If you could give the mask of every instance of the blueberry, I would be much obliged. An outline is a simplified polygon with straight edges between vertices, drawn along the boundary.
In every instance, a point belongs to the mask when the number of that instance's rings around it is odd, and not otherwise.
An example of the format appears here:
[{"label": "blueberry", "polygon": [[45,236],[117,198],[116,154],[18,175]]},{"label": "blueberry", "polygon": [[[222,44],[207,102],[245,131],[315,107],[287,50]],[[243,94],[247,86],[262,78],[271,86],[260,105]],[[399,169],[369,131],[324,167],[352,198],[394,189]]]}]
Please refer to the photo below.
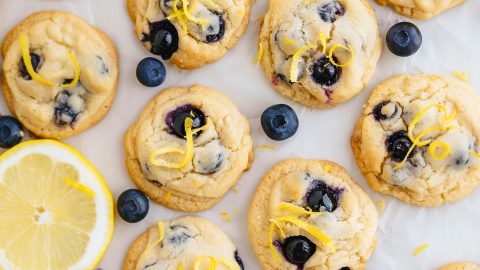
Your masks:
[{"label": "blueberry", "polygon": [[[394,133],[387,138],[386,142],[387,150],[390,154],[392,159],[393,160],[397,162],[401,162],[406,156],[409,150],[412,145],[412,141],[409,139],[408,134],[404,131],[403,130]],[[413,156],[413,150],[412,152],[409,157]]]},{"label": "blueberry", "polygon": [[343,267],[338,270],[350,270],[350,268],[348,267]]},{"label": "blueberry", "polygon": [[23,128],[20,122],[15,118],[11,116],[0,116],[0,148],[10,148],[20,143],[24,135]]},{"label": "blueberry", "polygon": [[[180,138],[184,139],[186,135],[185,128],[185,122],[186,118],[191,118],[193,121],[192,129],[199,128],[206,124],[206,118],[204,114],[200,109],[196,108],[191,105],[184,105],[169,113],[167,116],[166,122],[170,129],[171,129],[171,133],[175,135]],[[196,136],[197,136],[201,133],[197,133]]]},{"label": "blueberry", "polygon": [[307,201],[308,206],[312,211],[316,212],[325,211],[332,212],[336,209],[338,205],[337,200],[332,190],[327,187],[320,187],[310,191]]},{"label": "blueberry", "polygon": [[[225,20],[224,20],[222,15],[217,12],[213,11],[211,11],[214,15],[219,17],[218,18],[219,22],[218,29],[212,25],[209,25],[206,30],[209,34],[206,37],[205,43],[212,43],[220,41],[223,37],[225,33]],[[217,29],[216,33],[212,33],[216,31]]]},{"label": "blueberry", "polygon": [[140,61],[137,67],[136,74],[137,78],[142,85],[149,87],[155,87],[161,85],[165,81],[166,75],[166,70],[164,64],[159,60],[155,58],[149,57]]},{"label": "blueberry", "polygon": [[412,23],[408,22],[401,22],[391,27],[387,34],[386,38],[386,42],[389,49],[392,53],[398,56],[405,57],[412,55],[418,51],[421,46],[422,42],[422,35],[420,31],[417,26]]},{"label": "blueberry", "polygon": [[[38,54],[32,53],[30,53],[31,61],[32,66],[35,72],[39,72],[38,71],[40,67],[41,58]],[[28,72],[25,65],[23,58],[22,58],[20,62],[20,64],[19,69],[23,79],[27,80],[31,80],[32,78]]]},{"label": "blueberry", "polygon": [[244,265],[242,260],[240,256],[239,255],[238,251],[235,251],[234,255],[235,261],[236,261],[240,268],[240,270],[244,270]]},{"label": "blueberry", "polygon": [[[84,102],[82,98],[78,96],[73,96],[68,90],[63,90],[57,94],[54,111],[54,117],[55,123],[61,126],[69,125],[74,124],[77,120],[78,116],[80,113],[80,107],[82,107]],[[72,104],[72,99],[79,100],[79,102],[75,102],[77,107],[79,108],[75,108]],[[81,103],[83,104],[76,104]]]},{"label": "blueberry", "polygon": [[164,60],[170,59],[173,54],[178,50],[179,42],[178,32],[174,25],[168,20],[163,20],[155,22],[149,24],[150,31],[149,35],[144,33],[143,42],[150,42],[151,46],[151,52],[156,55],[160,55]]},{"label": "blueberry", "polygon": [[323,21],[328,23],[332,23],[336,21],[338,17],[342,16],[346,13],[343,7],[337,1],[333,1],[318,8],[318,12],[320,17]]},{"label": "blueberry", "polygon": [[270,107],[266,109],[263,113],[261,117],[261,124],[264,131],[268,137],[274,140],[281,141],[289,138],[293,136],[297,131],[299,126],[299,122],[296,114],[294,110],[289,106],[285,104],[278,104]]},{"label": "blueberry", "polygon": [[282,249],[285,256],[288,261],[293,264],[298,265],[302,265],[315,253],[316,249],[316,245],[311,241],[307,238],[303,236],[292,236],[285,239],[282,245]]},{"label": "blueberry", "polygon": [[148,213],[149,207],[149,202],[147,198],[143,193],[136,189],[130,189],[125,191],[118,197],[117,204],[117,210],[121,218],[127,222],[131,223],[135,223],[140,221],[144,219]]},{"label": "blueberry", "polygon": [[[336,83],[340,78],[341,72],[341,68],[331,64],[329,57],[323,56],[315,61],[312,67],[311,74],[313,81],[318,84],[326,86],[330,86]],[[339,61],[333,56],[333,60],[336,64]]]},{"label": "blueberry", "polygon": [[375,106],[373,110],[373,113],[375,120],[380,121],[391,119],[393,117],[398,113],[399,109],[397,105],[395,103],[394,105],[395,107],[393,113],[392,111],[390,115],[385,115],[382,111],[383,108],[391,103],[390,101],[384,101]]}]

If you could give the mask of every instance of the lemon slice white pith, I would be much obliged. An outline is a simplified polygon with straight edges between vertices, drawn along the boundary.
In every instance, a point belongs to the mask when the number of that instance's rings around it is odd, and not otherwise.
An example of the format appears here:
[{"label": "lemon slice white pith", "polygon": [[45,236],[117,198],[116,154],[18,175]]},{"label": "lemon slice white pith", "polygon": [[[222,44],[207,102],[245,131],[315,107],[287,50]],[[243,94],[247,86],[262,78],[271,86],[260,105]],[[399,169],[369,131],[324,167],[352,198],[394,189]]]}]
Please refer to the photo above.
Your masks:
[{"label": "lemon slice white pith", "polygon": [[113,202],[111,194],[103,179],[88,161],[74,149],[59,142],[48,140],[37,140],[20,144],[0,156],[0,269],[92,269],[98,263],[106,249],[113,233]]}]

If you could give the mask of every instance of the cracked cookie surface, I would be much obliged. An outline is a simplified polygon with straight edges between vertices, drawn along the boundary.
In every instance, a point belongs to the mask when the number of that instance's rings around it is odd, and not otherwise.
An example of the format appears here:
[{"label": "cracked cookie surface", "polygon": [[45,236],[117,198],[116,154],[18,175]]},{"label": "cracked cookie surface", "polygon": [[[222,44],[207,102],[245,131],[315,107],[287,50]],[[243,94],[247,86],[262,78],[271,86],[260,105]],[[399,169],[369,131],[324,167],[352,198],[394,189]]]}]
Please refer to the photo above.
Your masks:
[{"label": "cracked cookie surface", "polygon": [[394,196],[408,203],[421,206],[436,206],[458,200],[470,194],[480,183],[480,174],[478,152],[478,138],[480,138],[480,122],[476,116],[480,113],[480,100],[471,87],[460,81],[452,78],[432,75],[404,75],[389,79],[377,86],[371,95],[355,127],[351,142],[357,164],[373,190]]},{"label": "cracked cookie surface", "polygon": [[405,16],[417,19],[428,19],[435,16],[460,4],[466,0],[375,0],[381,5],[386,5],[390,6],[398,13]]},{"label": "cracked cookie surface", "polygon": [[[224,56],[228,50],[235,46],[245,31],[249,21],[252,0],[127,0],[128,12],[135,26],[135,32],[146,48],[153,53],[160,55],[166,60],[183,69],[194,69],[218,60]],[[170,46],[165,46],[165,39],[170,39]],[[166,29],[170,34],[168,38],[164,37]]]},{"label": "cracked cookie surface", "polygon": [[[375,232],[377,227],[378,217],[377,211],[373,203],[365,192],[352,181],[345,169],[334,163],[326,161],[299,159],[290,159],[278,163],[266,174],[257,188],[250,206],[248,221],[250,239],[257,257],[264,269],[288,269],[292,270],[303,269],[333,270],[346,269],[364,269],[366,263],[376,247],[376,239]],[[289,255],[293,239],[308,246],[309,253],[295,252]],[[328,244],[315,237],[311,230],[302,229],[310,226],[321,231],[332,241]],[[271,239],[268,232],[273,228]]]},{"label": "cracked cookie surface", "polygon": [[453,264],[449,264],[440,268],[439,270],[480,270],[480,265],[472,263],[451,263]]},{"label": "cracked cookie surface", "polygon": [[[187,211],[201,211],[211,207],[220,200],[231,187],[235,185],[244,171],[248,169],[253,159],[253,142],[251,137],[249,124],[247,120],[227,97],[217,91],[198,85],[194,85],[188,88],[169,88],[164,90],[148,104],[136,122],[130,128],[125,136],[126,158],[127,167],[131,177],[137,186],[153,200],[168,207],[178,210]],[[182,123],[186,117],[193,117],[193,128],[203,127],[207,128],[193,136],[193,150],[192,157],[185,166],[179,169],[155,165],[151,159],[152,153],[160,149],[176,147],[184,150],[187,144]],[[173,163],[182,161],[184,157],[180,154],[168,154],[159,158]]]},{"label": "cracked cookie surface", "polygon": [[[2,90],[9,109],[22,123],[30,131],[40,137],[58,139],[62,139],[76,134],[98,123],[107,113],[114,99],[118,82],[118,58],[115,46],[106,35],[75,15],[67,12],[59,11],[45,11],[33,14],[12,29],[3,42],[1,52],[3,59]],[[21,36],[27,37],[32,67],[38,75],[50,81],[53,85],[48,85],[32,78],[25,66],[22,55]],[[61,84],[71,83],[75,76],[76,71],[69,57],[72,54],[78,64],[80,75],[78,83],[74,86],[67,89],[60,87]]]},{"label": "cracked cookie surface", "polygon": [[[276,0],[270,2],[268,11],[264,19],[259,39],[259,46],[263,53],[260,60],[266,74],[273,86],[279,93],[304,105],[316,108],[326,108],[333,107],[355,96],[365,88],[374,72],[381,50],[381,41],[375,15],[368,2],[364,0],[317,0],[313,1],[297,0]],[[353,53],[339,47],[333,48],[339,45],[351,48]],[[331,48],[335,50],[329,58]],[[323,34],[326,46],[322,44]]]},{"label": "cracked cookie surface", "polygon": [[186,216],[167,221],[160,221],[156,226],[152,226],[135,240],[129,250],[124,263],[123,270],[165,270],[194,269],[194,264],[199,263],[199,269],[211,269],[208,267],[213,265],[212,259],[205,257],[210,257],[217,261],[222,267],[226,264],[232,267],[224,269],[243,270],[243,263],[233,243],[223,231],[208,220],[198,217]]}]

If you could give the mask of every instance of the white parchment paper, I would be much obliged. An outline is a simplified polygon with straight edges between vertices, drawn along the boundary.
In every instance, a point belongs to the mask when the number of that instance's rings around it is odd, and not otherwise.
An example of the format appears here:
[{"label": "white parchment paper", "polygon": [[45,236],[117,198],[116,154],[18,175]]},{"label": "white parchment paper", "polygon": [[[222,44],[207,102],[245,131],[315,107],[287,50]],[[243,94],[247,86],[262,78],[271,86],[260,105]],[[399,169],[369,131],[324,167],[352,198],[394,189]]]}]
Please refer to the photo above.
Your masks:
[{"label": "white parchment paper", "polygon": [[[104,31],[113,39],[120,53],[121,79],[117,97],[110,113],[100,124],[77,136],[66,140],[88,157],[104,176],[115,198],[123,191],[134,186],[130,180],[124,165],[123,136],[129,125],[133,123],[146,103],[166,86],[200,83],[220,90],[236,102],[240,109],[250,120],[256,145],[271,144],[277,147],[276,151],[256,150],[256,159],[250,172],[244,175],[238,185],[238,193],[230,192],[215,208],[197,215],[208,218],[223,228],[236,244],[248,270],[261,268],[255,258],[248,239],[246,218],[251,197],[263,174],[275,163],[285,158],[300,157],[332,160],[344,166],[356,181],[372,195],[375,201],[385,199],[385,209],[381,217],[378,233],[379,243],[376,251],[368,265],[367,269],[378,270],[435,269],[450,261],[475,261],[480,264],[480,189],[461,201],[451,205],[429,209],[410,206],[394,199],[375,194],[368,188],[355,163],[350,148],[350,136],[357,117],[372,88],[379,82],[393,75],[404,73],[431,73],[448,75],[452,70],[465,71],[470,75],[471,82],[480,92],[480,0],[467,0],[465,4],[429,21],[414,21],[423,32],[423,46],[417,54],[408,58],[399,58],[391,54],[385,46],[375,75],[369,87],[356,98],[332,110],[320,111],[308,109],[298,104],[293,106],[300,118],[300,129],[293,139],[275,144],[265,136],[259,123],[259,118],[264,109],[273,104],[282,103],[293,104],[273,91],[262,70],[251,62],[257,52],[257,39],[260,22],[257,18],[263,15],[267,8],[267,0],[258,0],[254,6],[249,28],[237,47],[231,50],[223,60],[195,71],[179,71],[169,66],[167,80],[161,88],[148,89],[137,83],[135,72],[138,61],[150,55],[138,42],[127,14],[124,0],[0,0],[0,39],[4,37],[11,27],[33,12],[50,9],[59,9],[74,12]],[[114,238],[108,250],[98,267],[105,270],[121,269],[125,253],[133,240],[148,227],[160,219],[168,219],[183,215],[152,203],[146,220],[136,224],[126,224],[117,215]],[[391,25],[402,20],[412,21],[370,1],[376,11],[383,37]],[[413,256],[414,250],[425,242],[431,246],[418,256]],[[223,222],[220,213],[228,210],[233,218],[232,222]],[[2,97],[0,104],[0,113],[8,114]]]}]

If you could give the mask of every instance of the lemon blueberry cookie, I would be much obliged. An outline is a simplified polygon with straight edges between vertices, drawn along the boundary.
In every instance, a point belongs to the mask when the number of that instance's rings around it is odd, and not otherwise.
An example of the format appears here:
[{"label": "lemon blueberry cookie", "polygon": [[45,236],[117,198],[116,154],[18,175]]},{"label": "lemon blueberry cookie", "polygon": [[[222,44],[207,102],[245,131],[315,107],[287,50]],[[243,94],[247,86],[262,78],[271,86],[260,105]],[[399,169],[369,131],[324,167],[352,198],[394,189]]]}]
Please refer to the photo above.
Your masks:
[{"label": "lemon blueberry cookie", "polygon": [[349,99],[356,95],[365,88],[374,72],[381,50],[381,42],[375,15],[368,2],[363,0],[272,0],[264,20],[259,39],[259,59],[267,76],[276,90],[283,95],[307,106],[317,108],[327,108],[332,107]]},{"label": "lemon blueberry cookie", "polygon": [[3,42],[1,52],[3,59],[2,90],[7,104],[10,110],[28,130],[40,137],[60,139],[74,135],[98,123],[107,113],[113,101],[117,89],[118,75],[118,60],[116,48],[106,35],[75,15],[67,12],[59,11],[45,11],[31,15],[12,29]]},{"label": "lemon blueberry cookie", "polygon": [[464,2],[464,0],[375,0],[381,5],[387,5],[392,7],[396,12],[405,16],[417,19],[428,19],[435,16],[460,4]]},{"label": "lemon blueberry cookie", "polygon": [[238,180],[244,171],[248,169],[253,159],[253,145],[248,121],[228,98],[217,91],[199,85],[195,85],[187,88],[171,88],[164,90],[153,100],[147,106],[137,121],[129,129],[125,138],[127,165],[130,174],[136,185],[153,200],[174,209],[186,211],[201,211],[209,208],[221,199],[225,194]]},{"label": "lemon blueberry cookie", "polygon": [[453,264],[449,264],[439,269],[440,270],[480,270],[480,265],[472,263],[451,263]]},{"label": "lemon blueberry cookie", "polygon": [[352,181],[345,169],[334,163],[326,161],[299,159],[292,159],[280,162],[269,171],[258,186],[250,206],[248,222],[250,239],[257,257],[264,269],[292,269],[345,270],[364,269],[365,264],[375,249],[376,243],[375,231],[377,227],[378,217],[377,211],[373,203],[365,192]]},{"label": "lemon blueberry cookie", "polygon": [[159,55],[165,60],[170,60],[170,62],[183,69],[194,69],[215,61],[223,57],[229,49],[235,46],[245,31],[249,20],[252,0],[128,0],[127,4],[128,12],[134,24],[136,34],[146,48],[154,54]]},{"label": "lemon blueberry cookie", "polygon": [[480,113],[480,99],[468,85],[454,78],[430,75],[402,75],[387,80],[376,87],[365,106],[354,130],[352,138],[352,147],[357,163],[373,190],[394,196],[408,203],[423,206],[436,206],[461,199],[471,193],[480,183],[479,157],[478,140],[480,136],[480,122],[476,116]]},{"label": "lemon blueberry cookie", "polygon": [[124,263],[123,270],[140,270],[147,269],[149,270],[212,269],[244,270],[244,266],[235,246],[222,230],[212,223],[205,219],[198,217],[186,216],[168,221],[160,221],[137,238],[130,248]]}]

